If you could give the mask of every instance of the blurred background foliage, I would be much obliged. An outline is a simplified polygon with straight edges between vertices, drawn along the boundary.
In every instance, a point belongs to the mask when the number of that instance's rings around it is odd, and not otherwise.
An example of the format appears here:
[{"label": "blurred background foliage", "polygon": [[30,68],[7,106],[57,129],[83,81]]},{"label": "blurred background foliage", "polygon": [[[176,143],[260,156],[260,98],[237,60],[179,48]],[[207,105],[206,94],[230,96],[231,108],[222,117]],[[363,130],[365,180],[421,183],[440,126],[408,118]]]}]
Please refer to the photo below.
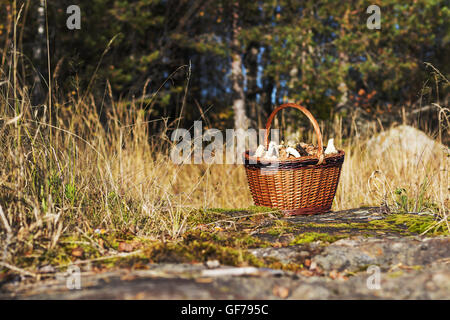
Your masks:
[{"label": "blurred background foliage", "polygon": [[[242,79],[238,79],[245,95],[245,110],[251,125],[262,127],[274,104],[290,101],[302,102],[321,119],[328,119],[343,106],[363,108],[368,113],[391,111],[396,108],[413,106],[421,96],[430,72],[424,62],[430,63],[448,77],[449,71],[450,11],[446,0],[374,1],[354,0],[350,1],[312,0],[298,1],[278,0],[245,1],[167,0],[48,0],[48,31],[52,78],[55,82],[54,93],[67,101],[75,97],[81,98],[89,90],[95,100],[103,101],[110,86],[112,95],[125,101],[140,99],[148,120],[164,117],[177,118],[183,109],[183,120],[190,123],[208,109],[207,117],[218,128],[233,125],[233,101],[235,93],[231,77],[231,65],[235,53],[242,61]],[[46,40],[39,36],[39,8],[44,1],[23,1],[16,4],[21,17],[17,26],[21,66],[19,83],[32,87],[45,86],[44,79],[48,79]],[[11,45],[13,1],[0,0],[0,43],[5,44],[0,50],[2,69],[10,62],[7,58]],[[67,7],[74,4],[81,8],[81,30],[70,30],[66,27]],[[372,3],[381,7],[381,30],[369,30],[365,24],[369,15],[366,10]],[[429,96],[445,98],[445,88],[429,85]],[[182,109],[186,85],[188,89],[184,108]],[[37,48],[45,54],[35,55]],[[106,104],[102,106],[101,112],[105,112]],[[35,73],[43,75],[38,80]]]}]

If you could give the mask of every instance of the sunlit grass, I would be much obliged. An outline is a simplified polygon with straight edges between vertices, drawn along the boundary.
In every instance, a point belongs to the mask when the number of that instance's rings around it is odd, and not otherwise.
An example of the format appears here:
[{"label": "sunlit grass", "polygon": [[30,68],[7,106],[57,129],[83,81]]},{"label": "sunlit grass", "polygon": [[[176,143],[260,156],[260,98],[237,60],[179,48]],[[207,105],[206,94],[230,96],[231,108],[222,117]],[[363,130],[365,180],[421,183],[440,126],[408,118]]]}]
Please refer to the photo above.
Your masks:
[{"label": "sunlit grass", "polygon": [[[186,231],[190,215],[202,208],[245,208],[251,206],[252,202],[243,165],[175,165],[169,156],[172,143],[167,134],[179,124],[165,119],[152,119],[162,123],[154,133],[148,122],[149,117],[142,103],[117,101],[109,88],[109,97],[101,103],[107,114],[102,122],[97,110],[101,109],[90,92],[79,89],[73,91],[84,93],[63,101],[58,97],[67,96],[50,90],[49,105],[32,106],[29,95],[30,89],[18,78],[17,63],[0,71],[0,220],[0,260],[13,262],[19,257],[32,256],[35,248],[44,248],[51,253],[63,236],[82,236],[87,239],[99,228],[124,235],[129,234],[156,239],[177,239]],[[334,137],[338,148],[344,150],[346,154],[333,209],[340,210],[364,206],[378,206],[384,203],[397,212],[427,212],[437,214],[441,224],[446,223],[449,204],[449,157],[444,150],[436,150],[432,161],[415,164],[401,151],[391,153],[382,159],[372,157],[365,149],[366,140],[380,130],[375,127],[361,136],[356,130],[344,139],[339,119],[326,127],[325,138]],[[17,60],[17,52],[13,49],[11,59]]]}]

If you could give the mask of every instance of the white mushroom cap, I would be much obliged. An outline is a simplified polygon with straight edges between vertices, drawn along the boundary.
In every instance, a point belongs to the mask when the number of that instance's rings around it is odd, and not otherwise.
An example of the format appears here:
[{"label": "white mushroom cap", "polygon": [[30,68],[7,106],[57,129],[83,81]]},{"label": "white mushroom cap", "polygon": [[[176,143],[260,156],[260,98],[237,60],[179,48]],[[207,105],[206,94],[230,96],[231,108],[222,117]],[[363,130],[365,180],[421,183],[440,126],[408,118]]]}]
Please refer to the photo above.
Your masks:
[{"label": "white mushroom cap", "polygon": [[279,157],[279,153],[278,149],[279,147],[277,143],[273,141],[272,140],[269,144],[267,154],[266,152],[266,157]]},{"label": "white mushroom cap", "polygon": [[290,154],[297,158],[301,157],[301,156],[297,150],[291,147],[287,147],[289,148],[285,148],[287,149],[285,150],[287,154]]},{"label": "white mushroom cap", "polygon": [[254,154],[255,157],[263,157],[265,154],[265,149],[263,145],[259,145],[257,149]]},{"label": "white mushroom cap", "polygon": [[327,142],[327,147],[324,153],[326,155],[338,153],[338,152],[334,145],[334,139],[329,139],[328,144]]}]

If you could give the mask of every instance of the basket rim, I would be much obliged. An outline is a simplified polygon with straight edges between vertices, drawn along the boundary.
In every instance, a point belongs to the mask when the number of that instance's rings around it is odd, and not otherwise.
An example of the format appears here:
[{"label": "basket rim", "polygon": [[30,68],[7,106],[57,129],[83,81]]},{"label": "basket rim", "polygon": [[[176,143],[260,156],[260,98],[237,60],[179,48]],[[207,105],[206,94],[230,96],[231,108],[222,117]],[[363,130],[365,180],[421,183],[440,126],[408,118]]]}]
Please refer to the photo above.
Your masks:
[{"label": "basket rim", "polygon": [[[319,161],[318,157],[314,155],[308,156],[304,156],[299,158],[282,160],[278,159],[274,160],[263,160],[263,158],[259,157],[250,156],[250,150],[246,150],[243,155],[244,155],[244,159],[246,163],[252,160],[257,162],[251,163],[255,165],[261,164],[259,165],[266,165],[279,163],[288,165],[290,164],[294,165],[305,164],[317,164],[317,161]],[[345,152],[342,150],[338,150],[338,153],[336,154],[325,155],[323,164],[326,164],[326,160],[337,160],[345,156]]]},{"label": "basket rim", "polygon": [[299,104],[293,103],[285,103],[275,108],[270,115],[267,121],[266,126],[264,139],[265,147],[267,151],[269,144],[269,137],[271,125],[274,118],[277,113],[281,110],[288,108],[295,108],[301,111],[310,121],[313,126],[316,136],[317,136],[318,148],[317,156],[318,160],[317,165],[323,164],[325,156],[323,146],[323,139],[319,124],[315,118],[308,109],[303,106]]}]

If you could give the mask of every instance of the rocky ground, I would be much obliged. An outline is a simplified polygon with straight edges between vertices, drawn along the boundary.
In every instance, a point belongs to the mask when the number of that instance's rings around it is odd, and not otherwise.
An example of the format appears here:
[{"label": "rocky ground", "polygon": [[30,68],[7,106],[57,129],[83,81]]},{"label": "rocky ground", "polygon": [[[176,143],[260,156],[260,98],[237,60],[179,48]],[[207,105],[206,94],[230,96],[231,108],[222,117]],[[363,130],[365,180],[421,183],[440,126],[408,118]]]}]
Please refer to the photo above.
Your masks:
[{"label": "rocky ground", "polygon": [[[101,261],[77,260],[73,262],[80,267],[71,275],[55,266],[43,266],[34,276],[18,275],[5,277],[0,284],[0,299],[7,299],[446,299],[450,298],[450,237],[444,226],[433,227],[434,218],[428,215],[408,214],[391,214],[377,208],[362,208],[313,216],[282,217],[272,212],[258,212],[241,210],[215,212],[213,217],[188,232],[181,243],[136,246],[137,250],[129,252],[115,263],[107,265]],[[419,235],[431,227],[425,236]]]}]

